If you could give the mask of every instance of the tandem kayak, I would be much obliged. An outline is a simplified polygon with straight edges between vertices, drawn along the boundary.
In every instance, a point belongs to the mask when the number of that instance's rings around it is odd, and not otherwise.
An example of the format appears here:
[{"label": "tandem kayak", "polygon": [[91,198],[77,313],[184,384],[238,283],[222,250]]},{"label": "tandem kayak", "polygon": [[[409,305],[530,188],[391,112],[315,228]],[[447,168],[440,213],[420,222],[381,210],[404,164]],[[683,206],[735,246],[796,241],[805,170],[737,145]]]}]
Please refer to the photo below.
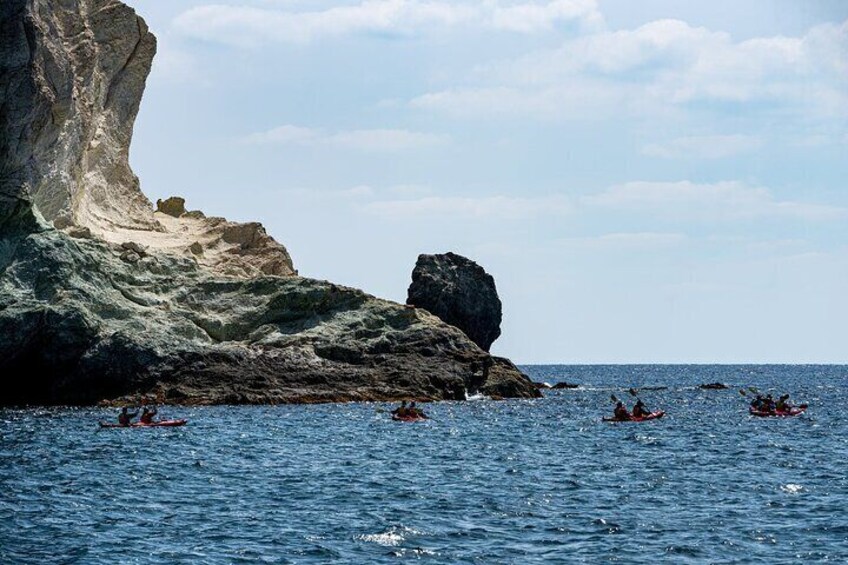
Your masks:
[{"label": "tandem kayak", "polygon": [[793,408],[788,411],[774,411],[776,412],[760,411],[753,408],[754,407],[749,408],[749,412],[752,416],[763,417],[790,417],[797,416],[805,412],[807,408],[805,404],[797,408]]},{"label": "tandem kayak", "polygon": [[427,417],[413,416],[401,416],[393,415],[392,418],[393,421],[409,422],[413,422],[424,421],[428,419]]},{"label": "tandem kayak", "polygon": [[602,421],[609,422],[639,422],[662,418],[666,412],[660,410],[651,413],[645,416],[637,418],[630,416],[629,419],[621,419],[613,417],[604,417]]},{"label": "tandem kayak", "polygon": [[164,420],[155,422],[148,424],[137,422],[125,426],[120,424],[115,423],[99,422],[100,428],[138,428],[161,427],[176,427],[186,425],[188,421],[185,419],[176,419],[172,420]]}]

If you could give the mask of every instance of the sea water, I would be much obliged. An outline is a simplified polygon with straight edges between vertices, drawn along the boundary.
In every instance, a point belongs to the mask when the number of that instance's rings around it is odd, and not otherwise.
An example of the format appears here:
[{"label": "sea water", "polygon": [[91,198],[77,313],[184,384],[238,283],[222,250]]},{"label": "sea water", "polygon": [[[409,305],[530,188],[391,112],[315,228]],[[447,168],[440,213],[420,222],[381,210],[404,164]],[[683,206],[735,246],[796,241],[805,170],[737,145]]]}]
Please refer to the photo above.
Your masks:
[{"label": "sea water", "polygon": [[[548,391],[538,400],[444,402],[425,406],[432,419],[423,423],[391,422],[387,404],[362,403],[314,406],[161,408],[161,417],[189,418],[187,427],[98,430],[97,421],[116,417],[110,409],[51,409],[0,410],[0,563],[452,563],[743,563],[848,562],[848,391],[848,366],[531,366],[522,368],[538,381],[580,383],[577,390]],[[776,394],[786,392],[811,406],[803,416],[786,419],[751,418],[741,386]],[[612,409],[611,394],[632,404],[631,386],[650,408],[668,411],[664,419],[641,423],[602,423]],[[730,390],[699,390],[697,384],[718,381],[733,385]]]}]

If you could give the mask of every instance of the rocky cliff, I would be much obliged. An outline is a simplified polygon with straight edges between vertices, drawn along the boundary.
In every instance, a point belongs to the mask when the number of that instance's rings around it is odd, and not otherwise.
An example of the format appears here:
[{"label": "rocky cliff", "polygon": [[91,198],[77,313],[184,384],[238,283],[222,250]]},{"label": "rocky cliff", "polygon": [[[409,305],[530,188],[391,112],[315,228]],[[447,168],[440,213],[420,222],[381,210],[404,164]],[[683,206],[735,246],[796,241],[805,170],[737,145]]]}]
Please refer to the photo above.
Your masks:
[{"label": "rocky cliff", "polygon": [[260,223],[239,224],[184,209],[184,202],[168,199],[155,212],[127,163],[131,133],[157,43],[142,19],[117,0],[4,0],[0,7],[0,388],[0,404],[83,404],[148,395],[164,403],[270,403],[400,399],[460,399],[475,391],[502,396],[532,397],[537,394],[527,378],[508,361],[493,359],[462,333],[427,312],[378,299],[358,290],[297,276],[286,249],[266,234]]}]

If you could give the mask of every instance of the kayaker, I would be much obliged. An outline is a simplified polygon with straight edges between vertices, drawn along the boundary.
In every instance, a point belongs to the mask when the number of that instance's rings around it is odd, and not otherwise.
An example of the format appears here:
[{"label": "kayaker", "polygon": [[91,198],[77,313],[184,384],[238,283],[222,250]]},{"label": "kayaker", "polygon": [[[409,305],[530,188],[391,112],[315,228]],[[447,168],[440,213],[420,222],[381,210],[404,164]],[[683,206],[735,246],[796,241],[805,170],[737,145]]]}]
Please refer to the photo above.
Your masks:
[{"label": "kayaker", "polygon": [[405,417],[409,415],[409,408],[407,408],[407,400],[402,401],[400,406],[391,412],[393,416],[401,417]]},{"label": "kayaker", "polygon": [[637,401],[633,408],[632,412],[633,418],[640,418],[649,415],[650,413],[645,407],[641,399],[637,399]]},{"label": "kayaker", "polygon": [[790,412],[792,408],[791,404],[789,402],[789,394],[785,394],[780,397],[775,407],[776,411],[781,412]]},{"label": "kayaker", "polygon": [[414,401],[410,403],[408,414],[411,416],[422,418],[427,418],[426,414],[420,409],[416,407],[416,403]]},{"label": "kayaker", "polygon": [[763,401],[761,407],[761,411],[772,413],[776,412],[776,405],[770,393]]},{"label": "kayaker", "polygon": [[157,415],[159,411],[155,407],[151,410],[144,406],[142,414],[140,418],[140,422],[144,424],[149,424],[153,423],[153,417]]},{"label": "kayaker", "polygon": [[618,401],[615,407],[614,412],[614,418],[618,420],[630,420],[630,415],[622,402]]},{"label": "kayaker", "polygon": [[750,405],[753,409],[758,411],[762,409],[762,407],[764,400],[762,396],[758,394],[754,400],[752,401]]},{"label": "kayaker", "polygon": [[132,418],[138,417],[138,411],[130,414],[127,407],[123,407],[121,412],[118,417],[118,423],[122,426],[129,426],[131,422]]}]

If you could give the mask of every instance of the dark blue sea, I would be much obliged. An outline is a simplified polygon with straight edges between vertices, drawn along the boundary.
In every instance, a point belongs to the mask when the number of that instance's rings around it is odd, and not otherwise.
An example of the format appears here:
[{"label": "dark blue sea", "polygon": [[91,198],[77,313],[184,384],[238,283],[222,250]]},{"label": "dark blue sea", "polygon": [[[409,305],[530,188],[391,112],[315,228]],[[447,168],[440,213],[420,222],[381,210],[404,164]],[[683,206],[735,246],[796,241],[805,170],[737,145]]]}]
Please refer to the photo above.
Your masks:
[{"label": "dark blue sea", "polygon": [[[536,401],[473,401],[429,404],[430,422],[392,423],[385,404],[255,407],[162,408],[160,415],[190,419],[184,428],[98,430],[97,420],[115,417],[113,411],[98,409],[0,409],[0,564],[19,563],[433,563],[749,563],[848,562],[848,366],[650,366],[524,366],[536,381],[580,383],[579,390],[549,391]],[[803,416],[786,419],[751,418],[740,386],[776,393],[785,391],[811,406]],[[610,394],[632,401],[631,386],[650,408],[667,410],[664,419],[640,423],[601,423],[612,407]],[[698,390],[696,384],[718,381],[734,386],[729,390]]]}]

